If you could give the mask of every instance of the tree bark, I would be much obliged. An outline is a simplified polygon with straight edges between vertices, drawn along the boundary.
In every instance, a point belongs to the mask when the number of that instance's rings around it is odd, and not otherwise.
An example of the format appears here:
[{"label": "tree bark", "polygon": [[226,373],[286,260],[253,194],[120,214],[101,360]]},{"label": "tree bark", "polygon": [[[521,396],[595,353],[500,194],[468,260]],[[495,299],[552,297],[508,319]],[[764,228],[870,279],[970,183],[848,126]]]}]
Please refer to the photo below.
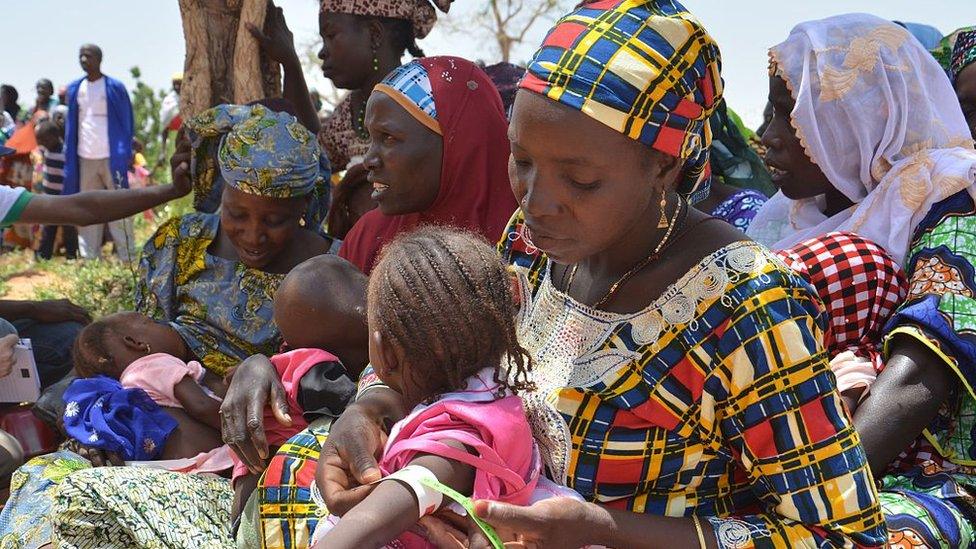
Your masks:
[{"label": "tree bark", "polygon": [[224,103],[246,103],[266,97],[277,97],[281,95],[280,67],[261,56],[257,43],[246,29],[247,22],[263,28],[267,6],[266,0],[179,0],[186,47],[183,86],[181,90],[181,117],[189,118],[210,107]]}]

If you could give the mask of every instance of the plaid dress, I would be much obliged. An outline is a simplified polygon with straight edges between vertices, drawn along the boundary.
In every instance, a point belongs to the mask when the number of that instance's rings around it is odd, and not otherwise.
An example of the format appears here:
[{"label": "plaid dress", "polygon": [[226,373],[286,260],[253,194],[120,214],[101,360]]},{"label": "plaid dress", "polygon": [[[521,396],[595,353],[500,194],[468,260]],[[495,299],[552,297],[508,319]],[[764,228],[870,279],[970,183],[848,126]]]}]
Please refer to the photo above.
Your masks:
[{"label": "plaid dress", "polygon": [[575,489],[587,500],[634,512],[677,517],[708,516],[721,547],[881,547],[885,541],[884,523],[863,449],[838,397],[822,344],[826,318],[812,289],[763,247],[747,242],[730,245],[704,258],[648,308],[633,314],[607,313],[576,302],[550,283],[550,262],[525,239],[518,213],[500,245],[501,254],[514,268],[521,283],[520,340],[533,357],[536,391],[522,395],[551,479]]}]

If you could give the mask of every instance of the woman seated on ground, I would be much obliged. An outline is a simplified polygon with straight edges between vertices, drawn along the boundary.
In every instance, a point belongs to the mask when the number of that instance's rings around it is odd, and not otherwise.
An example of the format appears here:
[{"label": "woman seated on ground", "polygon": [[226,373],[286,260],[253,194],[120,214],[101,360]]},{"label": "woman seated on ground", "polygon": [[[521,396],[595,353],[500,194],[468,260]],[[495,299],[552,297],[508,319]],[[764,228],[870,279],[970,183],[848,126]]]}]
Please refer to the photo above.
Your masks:
[{"label": "woman seated on ground", "polygon": [[281,342],[277,327],[271,322],[274,293],[283,278],[294,266],[313,256],[328,253],[334,242],[317,232],[328,209],[329,173],[315,138],[290,115],[274,112],[261,105],[245,106],[222,106],[210,109],[185,123],[193,141],[194,193],[207,196],[219,177],[223,182],[220,214],[191,213],[163,224],[145,246],[140,264],[141,275],[137,293],[137,310],[157,319],[169,322],[180,333],[189,350],[208,370],[221,375],[252,354],[274,355]]},{"label": "woman seated on ground", "polygon": [[[282,341],[272,318],[274,294],[284,277],[296,264],[329,251],[333,241],[303,227],[319,227],[328,207],[328,171],[314,135],[297,123],[293,117],[258,106],[217,106],[184,123],[191,132],[195,170],[190,174],[190,152],[182,150],[172,158],[173,178],[193,178],[194,193],[207,195],[218,173],[224,182],[220,215],[192,213],[165,223],[145,246],[141,263],[142,277],[137,290],[139,311],[168,324],[177,331],[190,359],[198,359],[208,370],[220,376],[253,353],[275,354]],[[0,517],[0,534],[24,540],[24,547],[35,547],[50,540],[50,523],[45,517],[53,501],[56,485],[70,470],[108,463],[104,453],[77,446],[77,451],[43,457],[24,466],[11,498],[24,502],[9,506]],[[176,480],[173,485],[186,486],[186,501],[205,502],[211,509],[219,491],[214,483],[189,477]],[[173,487],[178,502],[181,491]]]},{"label": "woman seated on ground", "polygon": [[365,122],[372,140],[363,162],[373,187],[372,198],[379,206],[362,216],[346,237],[338,254],[368,274],[382,246],[397,235],[422,224],[449,224],[494,239],[517,206],[508,187],[507,162],[508,155],[507,122],[499,94],[486,74],[471,62],[455,57],[432,57],[415,60],[394,70],[375,88],[368,101]]},{"label": "woman seated on ground", "polygon": [[[600,544],[619,548],[661,546],[881,546],[885,530],[864,453],[838,397],[822,344],[825,320],[810,288],[760,246],[743,239],[742,233],[690,207],[688,197],[701,197],[707,187],[708,137],[705,122],[721,96],[718,48],[696,20],[673,2],[605,2],[581,6],[553,28],[532,63],[516,100],[512,122],[512,186],[523,207],[501,241],[501,252],[516,271],[520,289],[519,340],[532,356],[535,388],[523,397],[551,478],[576,490],[588,501],[552,500],[524,508],[478,501],[475,511],[495,526],[516,532],[528,546],[565,547]],[[323,449],[317,480],[329,509],[340,513],[361,499],[364,491],[351,488],[378,478],[375,459],[382,442],[381,426],[403,417],[402,402],[387,388],[369,383],[332,428]],[[627,44],[591,50],[585,58],[566,54],[586,44]],[[660,65],[643,64],[642,58],[624,56],[651,51]],[[434,537],[443,523],[429,521],[428,530]]]},{"label": "woman seated on ground", "polygon": [[969,237],[976,228],[976,156],[966,123],[949,81],[929,53],[901,27],[873,16],[847,15],[798,25],[785,42],[771,49],[770,98],[776,113],[763,138],[780,192],[760,211],[749,231],[779,248],[834,230],[852,231],[873,240],[905,268],[909,281],[908,298],[880,335],[885,366],[853,416],[873,471],[882,481],[881,500],[892,544],[922,543],[929,547],[966,547],[973,542],[973,495],[966,486],[976,485],[972,439],[975,426],[976,353],[969,338],[974,327],[969,311],[974,310],[976,246]]}]

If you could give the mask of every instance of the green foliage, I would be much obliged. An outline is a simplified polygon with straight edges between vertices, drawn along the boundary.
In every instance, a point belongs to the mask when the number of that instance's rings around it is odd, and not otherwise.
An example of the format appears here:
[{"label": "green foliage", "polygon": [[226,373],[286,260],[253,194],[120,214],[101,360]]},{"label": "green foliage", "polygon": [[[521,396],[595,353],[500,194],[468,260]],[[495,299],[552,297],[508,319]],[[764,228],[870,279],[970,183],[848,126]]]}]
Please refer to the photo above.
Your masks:
[{"label": "green foliage", "polygon": [[160,110],[162,99],[166,96],[167,90],[154,90],[141,80],[141,70],[136,66],[129,70],[136,83],[135,87],[131,92],[135,126],[135,137],[145,145],[144,152],[153,181],[160,181],[161,177],[168,180],[168,168],[165,164],[157,165],[160,159],[168,159],[173,152],[175,145],[175,138],[168,141],[166,151],[162,151]]},{"label": "green foliage", "polygon": [[34,299],[41,300],[66,298],[89,311],[94,319],[121,311],[133,311],[135,305],[134,301],[135,283],[139,274],[134,265],[128,265],[113,258],[100,261],[71,261],[55,260],[39,263],[38,268],[55,274],[54,281],[49,285],[41,286],[34,289]]}]

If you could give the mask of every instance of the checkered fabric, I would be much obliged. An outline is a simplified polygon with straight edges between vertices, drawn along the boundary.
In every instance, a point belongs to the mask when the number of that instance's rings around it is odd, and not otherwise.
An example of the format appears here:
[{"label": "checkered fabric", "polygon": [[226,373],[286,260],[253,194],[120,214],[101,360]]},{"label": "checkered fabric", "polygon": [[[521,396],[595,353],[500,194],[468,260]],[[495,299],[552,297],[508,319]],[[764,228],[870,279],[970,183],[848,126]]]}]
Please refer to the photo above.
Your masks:
[{"label": "checkered fabric", "polygon": [[684,161],[684,178],[678,190],[695,202],[707,196],[710,173],[708,158],[712,135],[707,121],[721,99],[723,88],[720,72],[720,53],[717,45],[698,20],[676,1],[626,0],[587,1],[556,23],[529,65],[520,86],[578,110],[633,139]]},{"label": "checkered fabric", "polygon": [[[751,242],[734,243],[706,257],[645,310],[627,315],[596,311],[567,298],[552,286],[549,260],[525,238],[523,217],[517,211],[498,248],[525,286],[520,320],[532,327],[548,316],[558,325],[545,334],[521,336],[536,361],[531,375],[537,383],[549,383],[562,366],[546,371],[547,355],[535,352],[533,337],[560,342],[586,342],[572,360],[569,381],[544,395],[546,405],[565,425],[565,478],[557,478],[589,500],[633,512],[675,517],[707,516],[721,547],[881,547],[886,539],[884,522],[860,440],[843,408],[821,343],[826,318],[812,289],[763,247]],[[580,326],[599,321],[601,330],[579,332]]]},{"label": "checkered fabric", "polygon": [[259,512],[260,516],[261,549],[303,549],[307,548],[318,521],[327,514],[312,498],[311,487],[313,483],[321,448],[328,436],[327,429],[313,427],[293,436],[275,453],[260,479],[258,489]]},{"label": "checkered fabric", "polygon": [[427,70],[419,61],[414,60],[399,67],[390,73],[381,83],[397,91],[416,105],[419,110],[435,120],[438,118],[432,89]]},{"label": "checkered fabric", "polygon": [[964,31],[959,34],[954,45],[951,60],[951,73],[954,79],[970,64],[976,62],[976,29],[972,30]]},{"label": "checkered fabric", "polygon": [[885,250],[873,242],[851,233],[834,232],[803,242],[791,248],[776,252],[788,266],[805,278],[814,288],[825,306],[830,321],[825,335],[825,346],[830,357],[846,351],[853,351],[855,355],[871,359],[877,372],[884,368],[880,348],[883,328],[907,295],[908,287],[904,272]]}]

